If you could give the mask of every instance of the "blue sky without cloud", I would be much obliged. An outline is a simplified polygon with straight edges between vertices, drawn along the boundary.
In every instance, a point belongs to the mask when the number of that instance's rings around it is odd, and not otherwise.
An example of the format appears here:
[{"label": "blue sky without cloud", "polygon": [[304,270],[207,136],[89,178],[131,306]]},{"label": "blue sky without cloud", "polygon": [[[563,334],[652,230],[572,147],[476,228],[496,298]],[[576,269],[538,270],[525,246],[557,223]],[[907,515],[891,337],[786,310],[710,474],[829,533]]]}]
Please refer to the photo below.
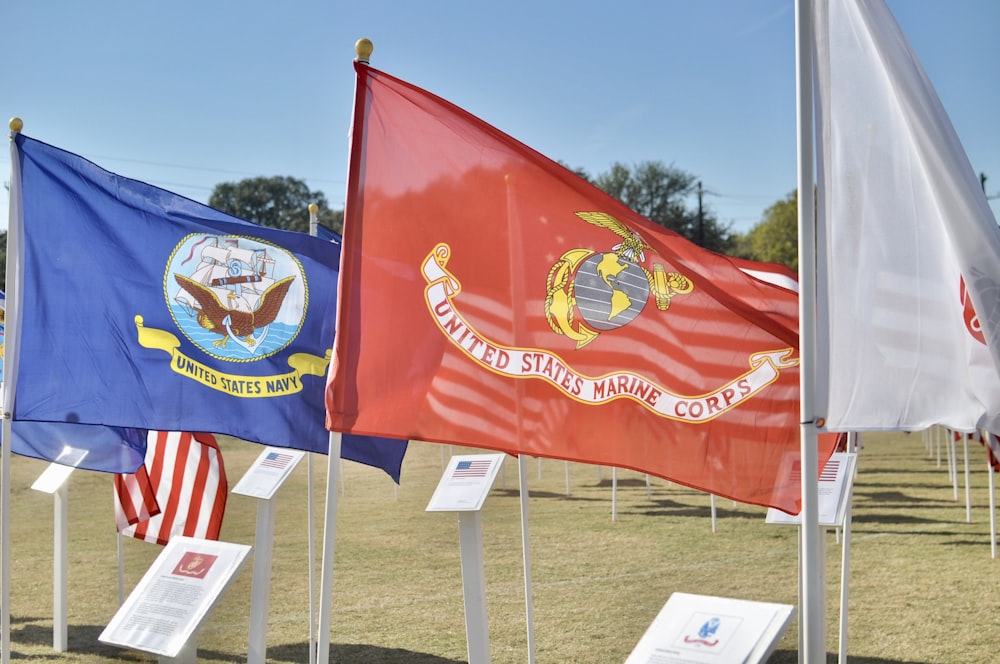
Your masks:
[{"label": "blue sky without cloud", "polygon": [[[23,118],[25,134],[81,155],[110,170],[205,202],[215,184],[253,176],[290,175],[323,192],[333,207],[343,206],[347,164],[347,139],[352,101],[354,43],[362,36],[375,42],[372,65],[450,100],[548,156],[597,175],[616,162],[664,161],[698,177],[709,193],[704,201],[722,222],[744,232],[760,220],[766,207],[790,194],[796,184],[794,0],[703,0],[542,2],[521,0],[493,3],[462,0],[333,2],[316,0],[216,2],[38,2],[12,3],[5,12],[5,35],[0,48],[6,66],[0,90],[0,113]],[[995,0],[889,0],[889,4],[939,93],[976,172],[986,173],[988,195],[1000,194],[1000,3]],[[995,215],[1000,211],[999,197],[990,201]],[[0,168],[9,174],[7,151]]]}]

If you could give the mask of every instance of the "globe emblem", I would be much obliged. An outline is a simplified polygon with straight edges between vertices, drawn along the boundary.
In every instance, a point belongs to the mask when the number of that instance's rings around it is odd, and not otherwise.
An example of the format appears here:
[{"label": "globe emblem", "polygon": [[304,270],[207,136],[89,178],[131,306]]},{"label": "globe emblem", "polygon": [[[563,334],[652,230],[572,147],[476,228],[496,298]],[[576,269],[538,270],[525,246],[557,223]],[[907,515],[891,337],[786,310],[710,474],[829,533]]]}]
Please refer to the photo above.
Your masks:
[{"label": "globe emblem", "polygon": [[649,296],[649,282],[645,272],[638,264],[625,260],[614,253],[593,254],[579,266],[573,282],[577,307],[584,321],[595,330],[605,331],[619,328],[631,322],[642,312]]}]

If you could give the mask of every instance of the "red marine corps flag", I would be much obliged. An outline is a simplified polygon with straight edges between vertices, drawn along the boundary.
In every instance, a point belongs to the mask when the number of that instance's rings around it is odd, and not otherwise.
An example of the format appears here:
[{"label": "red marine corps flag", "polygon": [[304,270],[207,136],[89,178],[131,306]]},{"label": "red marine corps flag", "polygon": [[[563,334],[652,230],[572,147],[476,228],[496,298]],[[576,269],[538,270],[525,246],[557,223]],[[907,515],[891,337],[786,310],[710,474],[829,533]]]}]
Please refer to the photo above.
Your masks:
[{"label": "red marine corps flag", "polygon": [[[357,82],[334,359],[326,392],[329,430],[446,443],[634,469],[739,501],[798,512],[800,483],[778,471],[800,454],[797,293],[747,275],[725,257],[707,251],[641,217],[563,167],[452,104],[362,63],[356,63]],[[832,452],[832,441],[824,440],[820,468]]]}]

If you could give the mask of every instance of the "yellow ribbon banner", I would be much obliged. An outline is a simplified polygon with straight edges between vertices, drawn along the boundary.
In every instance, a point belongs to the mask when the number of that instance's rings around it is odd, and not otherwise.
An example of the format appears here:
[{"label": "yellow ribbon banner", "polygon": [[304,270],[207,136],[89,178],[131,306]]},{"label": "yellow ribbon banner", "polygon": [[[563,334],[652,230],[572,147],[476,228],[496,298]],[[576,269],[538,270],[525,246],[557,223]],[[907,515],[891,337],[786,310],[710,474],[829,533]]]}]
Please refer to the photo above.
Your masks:
[{"label": "yellow ribbon banner", "polygon": [[286,360],[293,370],[287,373],[269,376],[245,376],[220,372],[179,352],[180,340],[168,331],[144,327],[142,315],[134,317],[139,345],[148,348],[162,350],[171,356],[170,368],[176,373],[196,381],[215,390],[239,397],[250,398],[267,398],[299,393],[303,388],[301,379],[303,375],[324,376],[330,360],[330,350],[324,358],[306,353],[295,353]]}]

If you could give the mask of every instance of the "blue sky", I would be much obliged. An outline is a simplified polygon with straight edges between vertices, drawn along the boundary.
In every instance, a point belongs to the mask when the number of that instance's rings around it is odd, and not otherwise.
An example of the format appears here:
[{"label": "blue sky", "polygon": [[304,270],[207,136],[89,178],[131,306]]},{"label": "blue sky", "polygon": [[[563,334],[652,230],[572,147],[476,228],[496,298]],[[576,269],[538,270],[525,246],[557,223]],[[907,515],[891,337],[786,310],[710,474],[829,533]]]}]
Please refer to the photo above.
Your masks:
[{"label": "blue sky", "polygon": [[[108,169],[205,202],[215,184],[255,176],[287,175],[303,179],[338,209],[344,203],[355,40],[368,36],[375,44],[371,65],[444,97],[550,157],[597,175],[616,161],[631,164],[656,159],[697,176],[707,192],[705,204],[736,231],[746,231],[761,219],[764,209],[793,191],[796,182],[794,24],[794,0],[702,0],[545,2],[517,0],[495,3],[460,0],[334,2],[316,0],[216,2],[59,2],[42,0],[7,4],[0,54],[6,65],[0,92],[0,114],[23,118],[25,134],[82,155]],[[889,4],[939,93],[976,172],[987,174],[987,194],[1000,194],[1000,3],[995,0],[889,0]],[[10,172],[8,151],[2,151],[4,181]],[[1000,217],[1000,198],[990,200],[995,215]]]}]

